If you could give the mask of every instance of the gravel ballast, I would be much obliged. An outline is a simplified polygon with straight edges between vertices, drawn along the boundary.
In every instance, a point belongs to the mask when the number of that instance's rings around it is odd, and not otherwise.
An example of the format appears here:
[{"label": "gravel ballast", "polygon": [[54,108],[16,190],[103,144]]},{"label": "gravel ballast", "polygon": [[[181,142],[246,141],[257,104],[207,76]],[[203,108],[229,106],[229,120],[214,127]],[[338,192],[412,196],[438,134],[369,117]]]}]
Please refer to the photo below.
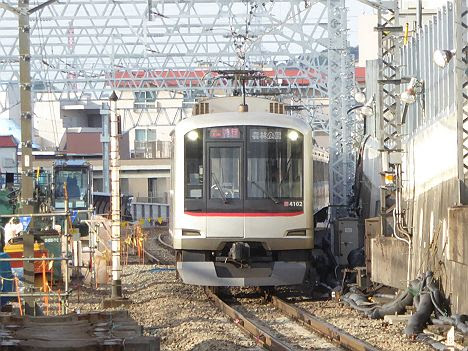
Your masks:
[{"label": "gravel ballast", "polygon": [[[256,344],[211,304],[201,288],[182,284],[180,280],[176,280],[174,266],[150,265],[133,265],[123,267],[122,282],[125,296],[129,298],[132,303],[128,308],[130,314],[144,329],[144,335],[157,336],[161,338],[161,350],[195,350],[199,351],[208,350],[240,350],[245,351],[252,350],[262,350]],[[101,298],[111,296],[108,288],[101,288],[97,291],[87,288],[80,291],[80,302],[77,301],[77,293],[73,294],[70,300],[70,310],[79,310],[83,313],[87,311],[101,310]]]},{"label": "gravel ballast", "polygon": [[[123,267],[122,282],[124,293],[133,303],[127,307],[132,318],[143,326],[144,335],[161,337],[161,350],[193,351],[218,350],[234,351],[263,350],[244,333],[209,301],[202,288],[183,284],[176,276],[173,254],[158,243],[157,236],[161,231],[148,236],[146,247],[162,264],[131,265]],[[331,300],[330,301],[298,302],[299,306],[355,336],[383,350],[394,351],[427,351],[432,350],[429,346],[408,339],[402,333],[404,325],[389,325],[380,320],[371,320],[348,307]],[[339,350],[325,339],[316,336],[296,322],[284,316],[271,305],[261,304],[258,298],[242,298],[241,295],[236,297],[242,304],[239,311],[264,322],[277,335],[283,336],[283,340],[301,350],[315,349],[326,350]],[[78,310],[82,312],[102,310],[101,299],[110,297],[110,287],[102,287],[98,289],[81,288],[78,302],[78,291],[73,293],[70,300],[70,310]]]},{"label": "gravel ballast", "polygon": [[403,335],[403,330],[406,324],[397,324],[391,325],[386,323],[382,320],[376,320],[370,319],[356,311],[336,301],[330,300],[328,301],[302,302],[298,303],[300,307],[342,329],[350,334],[379,348],[386,351],[429,351],[433,349],[427,345],[412,340]]}]

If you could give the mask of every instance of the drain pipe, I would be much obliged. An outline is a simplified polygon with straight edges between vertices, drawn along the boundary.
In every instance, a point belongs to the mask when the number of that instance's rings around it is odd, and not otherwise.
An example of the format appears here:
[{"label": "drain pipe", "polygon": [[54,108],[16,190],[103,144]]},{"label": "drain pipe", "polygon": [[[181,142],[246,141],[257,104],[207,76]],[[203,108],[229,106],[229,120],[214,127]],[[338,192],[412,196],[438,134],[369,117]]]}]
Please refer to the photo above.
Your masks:
[{"label": "drain pipe", "polygon": [[120,249],[120,178],[120,162],[118,126],[117,103],[118,99],[115,90],[110,97],[111,105],[110,124],[111,130],[110,142],[111,164],[111,238],[112,260],[112,286],[111,299],[118,299],[122,298],[121,274]]},{"label": "drain pipe", "polygon": [[[396,195],[395,197],[396,201],[395,208],[393,212],[394,226],[394,234],[395,238],[404,242],[408,245],[407,273],[407,277],[406,282],[408,288],[410,284],[411,273],[412,253],[412,240],[411,235],[403,225],[403,221],[401,200],[402,196],[402,183],[401,179],[402,177],[401,164],[395,164],[396,180]],[[402,237],[397,233],[401,233],[404,237]]]}]

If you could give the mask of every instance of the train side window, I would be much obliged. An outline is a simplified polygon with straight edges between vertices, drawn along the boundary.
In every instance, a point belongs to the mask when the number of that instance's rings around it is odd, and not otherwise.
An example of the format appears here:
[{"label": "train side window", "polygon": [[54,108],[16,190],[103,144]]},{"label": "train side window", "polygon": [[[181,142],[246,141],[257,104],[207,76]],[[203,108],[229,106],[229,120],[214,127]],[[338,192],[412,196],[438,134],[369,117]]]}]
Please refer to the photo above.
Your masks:
[{"label": "train side window", "polygon": [[203,164],[203,133],[201,129],[197,129],[189,132],[185,135],[185,198],[194,199],[199,199],[203,198],[203,183],[204,179]]}]

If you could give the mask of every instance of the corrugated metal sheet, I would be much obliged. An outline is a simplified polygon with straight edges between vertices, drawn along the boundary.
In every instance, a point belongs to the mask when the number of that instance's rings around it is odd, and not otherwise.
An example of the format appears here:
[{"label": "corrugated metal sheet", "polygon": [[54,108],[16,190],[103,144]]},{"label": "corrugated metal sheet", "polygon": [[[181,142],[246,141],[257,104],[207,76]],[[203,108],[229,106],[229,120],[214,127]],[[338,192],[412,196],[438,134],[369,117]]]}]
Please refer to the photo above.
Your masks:
[{"label": "corrugated metal sheet", "polygon": [[402,47],[401,51],[402,67],[402,76],[413,77],[424,82],[424,90],[417,102],[409,107],[407,118],[407,122],[404,126],[408,139],[420,129],[438,119],[455,112],[455,65],[453,60],[443,69],[439,68],[433,61],[432,57],[435,50],[440,49],[448,50],[453,49],[454,27],[454,11],[452,2],[448,2],[438,12],[430,22],[412,36],[407,45]]}]

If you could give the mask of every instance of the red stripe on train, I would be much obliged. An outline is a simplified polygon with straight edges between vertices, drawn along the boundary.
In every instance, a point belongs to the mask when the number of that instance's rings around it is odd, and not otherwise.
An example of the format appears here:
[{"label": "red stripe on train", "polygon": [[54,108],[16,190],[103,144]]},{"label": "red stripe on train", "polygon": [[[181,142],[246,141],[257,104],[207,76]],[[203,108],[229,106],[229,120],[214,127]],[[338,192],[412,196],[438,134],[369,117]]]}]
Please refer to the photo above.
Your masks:
[{"label": "red stripe on train", "polygon": [[251,213],[237,212],[228,213],[220,212],[195,212],[185,211],[184,214],[192,216],[196,216],[219,217],[275,217],[288,217],[301,215],[305,212],[302,211],[294,212],[255,212]]}]

